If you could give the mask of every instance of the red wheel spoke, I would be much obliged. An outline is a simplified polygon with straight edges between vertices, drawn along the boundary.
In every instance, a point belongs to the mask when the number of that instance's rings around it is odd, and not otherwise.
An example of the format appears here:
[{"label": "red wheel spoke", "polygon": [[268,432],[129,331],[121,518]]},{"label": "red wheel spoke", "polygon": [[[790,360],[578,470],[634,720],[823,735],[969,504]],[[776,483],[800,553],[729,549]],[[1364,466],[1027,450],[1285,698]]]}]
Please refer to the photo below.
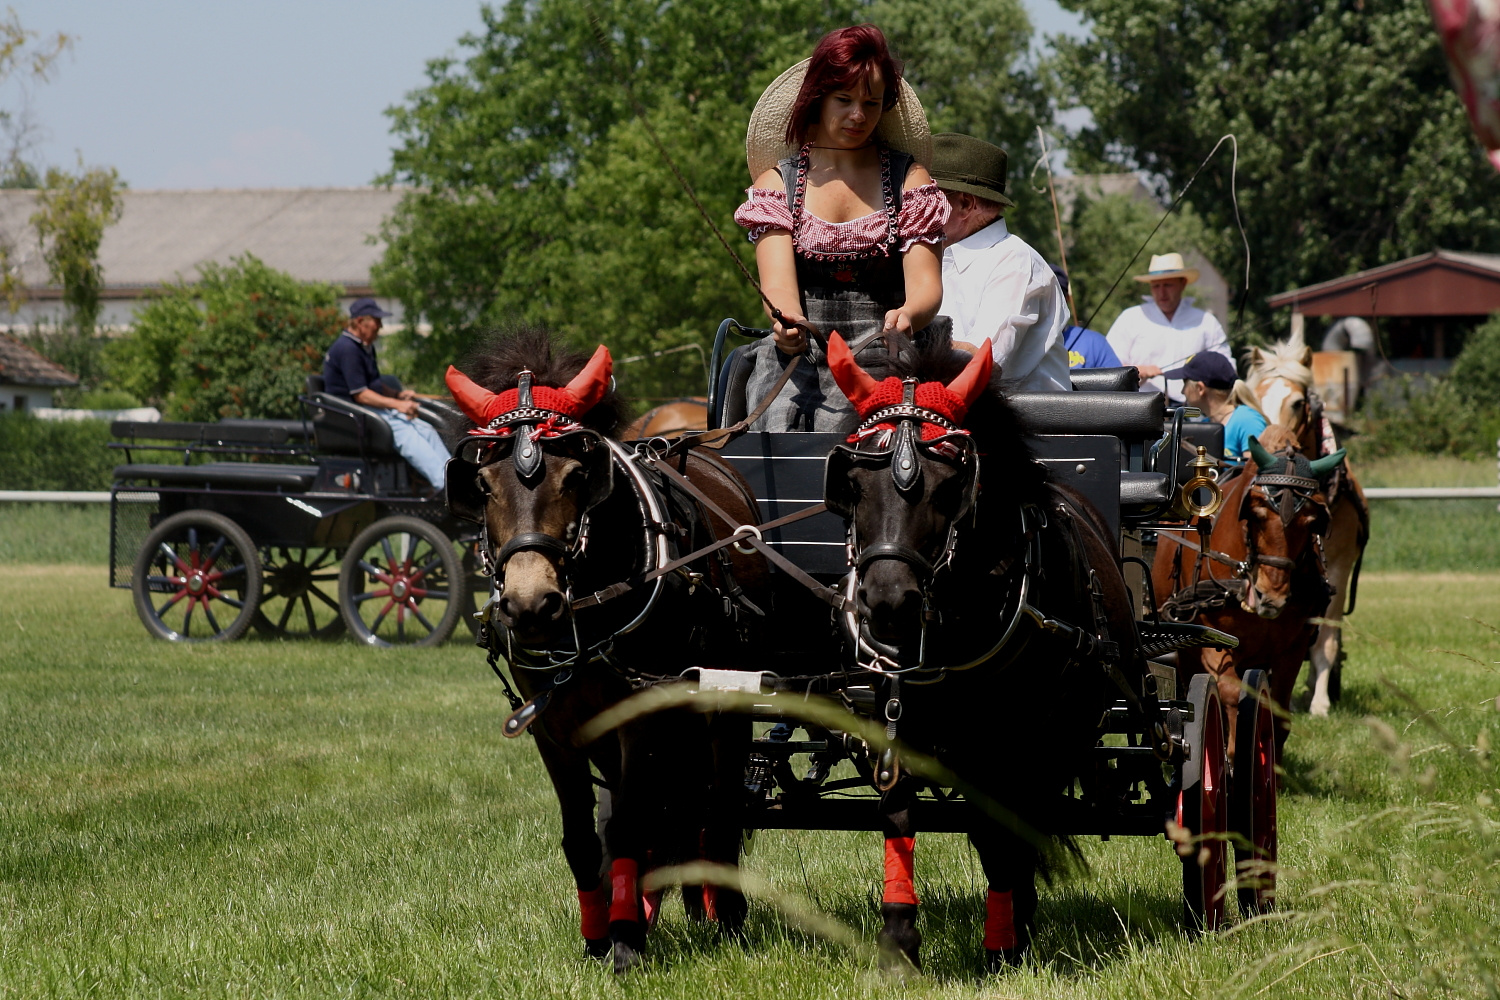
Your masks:
[{"label": "red wheel spoke", "polygon": [[436,566],[440,565],[442,560],[440,555],[435,555],[408,577],[408,582],[414,583],[423,577]]},{"label": "red wheel spoke", "polygon": [[184,574],[187,574],[191,569],[176,553],[167,542],[164,541],[159,544],[159,549],[176,568]]},{"label": "red wheel spoke", "polygon": [[358,564],[362,569],[372,577],[388,585],[394,582],[393,577],[389,574],[366,561],[360,560]]},{"label": "red wheel spoke", "polygon": [[434,631],[434,627],[421,613],[414,602],[409,604],[411,613],[430,633]]}]

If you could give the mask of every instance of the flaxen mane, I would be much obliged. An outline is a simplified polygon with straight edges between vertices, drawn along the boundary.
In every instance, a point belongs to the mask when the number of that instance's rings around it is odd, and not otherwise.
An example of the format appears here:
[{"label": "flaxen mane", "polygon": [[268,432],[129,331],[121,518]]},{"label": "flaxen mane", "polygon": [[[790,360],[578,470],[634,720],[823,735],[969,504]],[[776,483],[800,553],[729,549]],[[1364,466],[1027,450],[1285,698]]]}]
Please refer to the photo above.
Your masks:
[{"label": "flaxen mane", "polygon": [[[528,369],[534,374],[534,384],[556,387],[564,386],[582,371],[589,359],[588,355],[564,343],[546,330],[530,326],[491,333],[474,348],[460,368],[476,383],[488,391],[498,393],[517,387],[519,371]],[[629,424],[631,417],[630,407],[613,385],[600,402],[581,419],[584,425],[607,436],[616,437]]]},{"label": "flaxen mane", "polygon": [[1302,360],[1307,348],[1300,334],[1295,334],[1287,340],[1275,343],[1259,349],[1259,362],[1254,361],[1256,347],[1246,350],[1247,369],[1246,382],[1252,391],[1257,391],[1262,380],[1273,377],[1283,377],[1305,389],[1312,384],[1312,371]]}]

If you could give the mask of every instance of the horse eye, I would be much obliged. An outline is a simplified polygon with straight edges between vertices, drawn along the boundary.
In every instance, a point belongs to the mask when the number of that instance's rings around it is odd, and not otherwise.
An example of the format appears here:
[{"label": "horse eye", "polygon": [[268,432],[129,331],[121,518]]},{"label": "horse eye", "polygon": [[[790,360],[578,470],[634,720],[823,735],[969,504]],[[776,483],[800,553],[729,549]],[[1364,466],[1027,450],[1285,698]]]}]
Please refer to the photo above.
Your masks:
[{"label": "horse eye", "polygon": [[1294,409],[1301,409],[1305,404],[1303,399],[1293,400],[1292,407]]}]

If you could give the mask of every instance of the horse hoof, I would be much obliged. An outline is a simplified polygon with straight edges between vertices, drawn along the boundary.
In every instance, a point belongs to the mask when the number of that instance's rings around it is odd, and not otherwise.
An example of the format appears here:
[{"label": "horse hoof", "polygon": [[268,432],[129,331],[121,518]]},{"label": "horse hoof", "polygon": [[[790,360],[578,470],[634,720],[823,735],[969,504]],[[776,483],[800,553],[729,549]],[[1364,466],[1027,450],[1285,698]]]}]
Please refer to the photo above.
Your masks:
[{"label": "horse hoof", "polygon": [[1026,950],[1025,946],[1016,948],[987,950],[987,971],[991,974],[997,974],[1017,967],[1022,963]]},{"label": "horse hoof", "polygon": [[1331,705],[1328,700],[1320,701],[1315,698],[1310,704],[1308,709],[1310,716],[1315,717],[1324,718],[1328,717]]},{"label": "horse hoof", "polygon": [[884,924],[878,936],[881,969],[887,973],[900,974],[912,974],[921,972],[920,954],[921,934],[915,925],[917,906],[910,904],[885,903],[881,905]]},{"label": "horse hoof", "polygon": [[585,939],[585,953],[588,958],[602,960],[609,956],[612,944],[611,940],[607,937],[598,939]]},{"label": "horse hoof", "polygon": [[612,921],[610,925],[610,938],[613,949],[613,970],[618,975],[622,975],[641,963],[644,946],[645,929],[641,923],[632,921]]}]

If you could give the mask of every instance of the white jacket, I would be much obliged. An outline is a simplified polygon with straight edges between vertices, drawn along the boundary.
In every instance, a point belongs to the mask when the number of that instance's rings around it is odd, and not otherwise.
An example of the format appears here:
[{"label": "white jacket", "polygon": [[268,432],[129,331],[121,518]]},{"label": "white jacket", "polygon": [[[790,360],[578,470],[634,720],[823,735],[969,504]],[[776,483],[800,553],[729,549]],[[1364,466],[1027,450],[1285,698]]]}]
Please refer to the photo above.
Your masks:
[{"label": "white jacket", "polygon": [[[1216,351],[1233,361],[1224,329],[1213,315],[1193,305],[1193,297],[1183,297],[1170,322],[1149,295],[1143,297],[1142,305],[1129,308],[1120,314],[1107,334],[1109,342],[1123,365],[1154,365],[1166,371],[1182,367],[1191,356],[1202,351]],[[1166,391],[1172,401],[1183,402],[1181,382],[1175,380],[1168,387],[1160,376],[1141,381],[1141,391]]]},{"label": "white jacket", "polygon": [[952,318],[954,341],[977,345],[990,338],[994,360],[1007,380],[1017,380],[1023,391],[1071,391],[1063,332],[1069,324],[1069,310],[1055,274],[1035,250],[1008,230],[1002,218],[945,249],[942,262],[944,297],[938,313]]}]

